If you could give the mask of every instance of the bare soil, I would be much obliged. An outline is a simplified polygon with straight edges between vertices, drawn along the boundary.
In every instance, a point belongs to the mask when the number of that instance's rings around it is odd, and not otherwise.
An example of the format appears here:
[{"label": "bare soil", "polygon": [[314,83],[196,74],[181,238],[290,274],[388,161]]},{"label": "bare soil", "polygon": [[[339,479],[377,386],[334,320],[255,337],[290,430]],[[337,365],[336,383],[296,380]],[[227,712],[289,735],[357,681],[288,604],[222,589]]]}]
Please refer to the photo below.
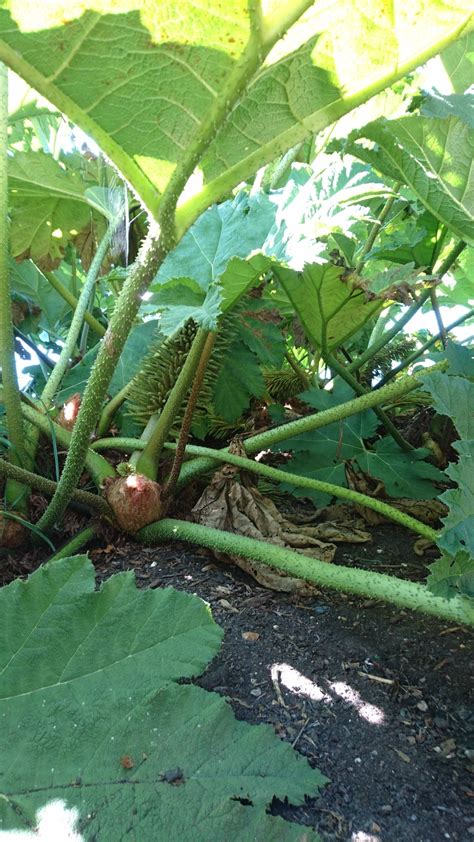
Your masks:
[{"label": "bare soil", "polygon": [[[111,544],[107,537],[90,552],[100,580],[121,570],[133,569],[139,586],[155,588],[170,586],[196,594],[209,603],[216,621],[226,630],[221,651],[196,683],[227,698],[238,718],[253,723],[270,723],[279,737],[290,743],[330,780],[317,799],[308,799],[302,807],[274,801],[271,810],[287,819],[317,828],[323,841],[342,840],[353,842],[467,842],[474,839],[474,744],[474,713],[472,703],[472,635],[469,630],[414,613],[326,591],[305,599],[265,590],[238,569],[216,562],[209,552],[175,544],[148,549],[122,539]],[[371,545],[345,545],[337,551],[336,563],[351,563],[417,579],[425,578],[424,562],[412,552],[413,536],[395,526],[377,527]],[[22,562],[12,560],[11,575],[24,575],[32,566],[25,557]]]}]

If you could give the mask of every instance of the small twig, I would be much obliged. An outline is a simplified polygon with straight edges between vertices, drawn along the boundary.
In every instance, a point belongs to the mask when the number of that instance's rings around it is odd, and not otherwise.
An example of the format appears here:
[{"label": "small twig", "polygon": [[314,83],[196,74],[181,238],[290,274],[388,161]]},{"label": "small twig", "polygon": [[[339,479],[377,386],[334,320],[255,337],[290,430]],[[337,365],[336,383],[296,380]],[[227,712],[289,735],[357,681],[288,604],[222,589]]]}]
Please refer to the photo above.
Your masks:
[{"label": "small twig", "polygon": [[[282,695],[278,680],[278,678],[273,678],[272,676],[272,683],[279,703],[283,708],[287,709],[287,704],[286,704]],[[278,673],[279,677],[280,673]]]},{"label": "small twig", "polygon": [[360,676],[376,682],[389,685],[393,685],[396,683],[393,679],[389,679],[371,674],[360,671],[358,671],[358,675]]},{"label": "small twig", "polygon": [[291,744],[293,748],[295,747],[300,738],[304,732],[310,720],[310,717],[308,717],[299,731],[295,738],[292,742]]}]

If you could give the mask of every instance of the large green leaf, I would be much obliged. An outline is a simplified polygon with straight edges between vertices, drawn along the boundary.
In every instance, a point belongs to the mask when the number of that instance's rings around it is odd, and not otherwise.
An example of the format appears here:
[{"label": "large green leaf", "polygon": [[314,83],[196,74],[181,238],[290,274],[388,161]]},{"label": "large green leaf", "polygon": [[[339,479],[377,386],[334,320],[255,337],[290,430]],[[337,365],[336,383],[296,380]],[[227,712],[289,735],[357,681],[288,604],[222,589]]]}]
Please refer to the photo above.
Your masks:
[{"label": "large green leaf", "polygon": [[76,839],[116,842],[139,838],[141,842],[179,838],[205,842],[211,839],[317,840],[314,832],[269,816],[266,809],[274,796],[301,804],[306,793],[314,796],[324,779],[266,726],[253,727],[236,720],[224,699],[191,685],[177,685],[177,680],[198,675],[217,650],[222,635],[202,600],[170,589],[137,591],[131,573],[115,575],[95,592],[92,566],[84,556],[47,564],[25,582],[17,581],[0,591],[0,717],[0,778],[3,784],[0,805],[0,835],[9,831],[29,831],[49,815],[56,815],[53,837],[60,839],[60,819],[75,825]]},{"label": "large green leaf", "polygon": [[450,599],[461,593],[465,596],[474,597],[474,562],[467,552],[458,551],[454,556],[443,554],[437,561],[430,565],[430,574],[427,580],[427,587],[434,595]]},{"label": "large green leaf", "polygon": [[337,145],[349,153],[371,164],[382,173],[409,186],[432,214],[445,224],[458,236],[468,242],[474,243],[474,174],[471,164],[474,156],[474,131],[461,118],[454,116],[442,119],[411,115],[395,120],[377,120],[352,133],[346,141]]},{"label": "large green leaf", "polygon": [[383,303],[380,299],[371,300],[365,289],[350,276],[346,275],[344,268],[330,264],[315,264],[306,266],[301,273],[281,266],[274,266],[274,273],[290,299],[302,323],[308,339],[319,348],[330,350],[342,344],[368,321],[373,316],[381,310]]},{"label": "large green leaf", "polygon": [[463,93],[472,83],[474,76],[474,31],[464,37],[459,39],[442,52],[441,58],[454,90],[457,93]]},{"label": "large green leaf", "polygon": [[433,398],[433,405],[438,412],[451,418],[461,437],[465,439],[474,439],[474,383],[463,377],[446,375],[440,372],[434,372],[433,374],[427,375],[423,378],[424,387],[429,391]]},{"label": "large green leaf", "polygon": [[437,94],[433,94],[424,98],[421,109],[421,113],[425,116],[444,118],[455,116],[463,120],[470,129],[474,129],[474,92],[467,92],[463,94],[455,94],[443,96]]},{"label": "large green leaf", "polygon": [[[270,196],[262,192],[250,196],[241,191],[233,200],[214,206],[201,216],[165,260],[151,288],[153,294],[150,300],[160,311],[165,306],[170,311],[165,316],[165,330],[173,333],[186,319],[185,307],[204,308],[195,314],[188,310],[187,317],[192,316],[200,324],[216,327],[215,321],[219,315],[232,308],[241,296],[253,285],[269,264],[266,253],[276,257],[285,257],[285,251],[282,238],[287,229],[282,219],[277,226],[277,214],[281,216],[286,196],[285,190]],[[184,282],[189,290],[180,289]]]},{"label": "large green leaf", "polygon": [[444,550],[454,556],[459,551],[466,551],[469,555],[474,568],[474,473],[473,469],[474,451],[474,440],[456,441],[452,446],[459,452],[459,462],[449,465],[446,471],[451,480],[457,484],[457,488],[449,489],[441,495],[441,499],[449,508],[449,513],[443,521],[444,527],[440,538],[437,543]]},{"label": "large green leaf", "polygon": [[445,277],[444,282],[440,288],[442,295],[442,306],[451,306],[459,304],[465,307],[474,307],[474,248],[470,247],[465,249],[461,254],[454,269],[451,270],[452,277]]},{"label": "large green leaf", "polygon": [[[311,441],[308,436],[304,441],[296,442],[297,455],[282,469],[287,468],[290,472],[346,487],[344,462],[349,459],[355,461],[359,468],[372,477],[380,480],[384,483],[387,493],[394,498],[429,499],[436,496],[437,490],[433,485],[433,481],[442,479],[444,475],[432,465],[423,461],[427,454],[427,450],[421,449],[406,454],[389,438],[380,439],[372,450],[367,448],[356,430],[352,429],[349,422],[345,421],[341,430],[342,425],[334,424],[314,432]],[[318,506],[328,501],[328,496],[310,489],[296,489],[289,484],[285,484],[285,488],[290,489],[295,496],[310,497]],[[295,438],[279,445],[279,449],[292,449]]]},{"label": "large green leaf", "polygon": [[386,260],[395,263],[405,265],[413,262],[416,267],[425,268],[431,264],[439,223],[432,214],[425,210],[418,215],[411,215],[405,218],[400,216],[400,206],[395,208],[394,217],[384,225],[366,259]]},{"label": "large green leaf", "polygon": [[[153,213],[157,211],[159,195],[179,165],[197,161],[189,149],[199,149],[200,138],[207,147],[200,174],[208,185],[190,215],[194,217],[248,175],[313,132],[317,132],[443,48],[472,25],[470,0],[416,0],[408,5],[404,0],[371,0],[362,7],[355,0],[323,5],[306,0],[274,4],[262,15],[242,1],[224,7],[216,0],[201,7],[187,0],[165,4],[156,0],[51,0],[47,5],[4,0],[0,18],[0,58],[98,142]],[[226,109],[227,93],[233,77],[243,66],[242,89]],[[262,69],[262,62],[277,39],[293,21],[298,21],[273,51]],[[219,112],[228,117],[219,130]]]},{"label": "large green leaf", "polygon": [[27,152],[16,152],[9,160],[8,169],[9,187],[17,194],[33,197],[37,199],[54,196],[71,199],[86,203],[85,194],[86,186],[77,170],[61,164],[51,156],[39,150]]},{"label": "large green leaf", "polygon": [[[139,370],[141,362],[148,350],[152,341],[157,341],[157,321],[149,321],[137,325],[132,329],[126,342],[109,386],[109,393],[112,397],[123,388]],[[75,392],[83,393],[89,377],[91,369],[97,355],[99,345],[96,345],[68,372],[63,380],[62,388],[58,394],[58,400],[64,401]]]},{"label": "large green leaf", "polygon": [[47,268],[59,262],[67,244],[73,237],[87,226],[90,221],[90,210],[87,206],[76,201],[56,197],[44,198],[40,201],[34,198],[18,197],[13,204],[11,217],[12,227],[11,246],[13,257],[30,258]]},{"label": "large green leaf", "polygon": [[169,337],[186,324],[189,319],[193,319],[195,323],[206,330],[213,331],[217,329],[218,319],[222,312],[222,297],[220,285],[211,285],[207,293],[202,290],[193,278],[176,278],[170,281],[165,282],[153,299],[153,303],[160,313],[160,330]]},{"label": "large green leaf", "polygon": [[9,159],[9,179],[11,218],[11,250],[14,257],[29,257],[37,262],[42,261],[48,268],[62,256],[67,243],[91,223],[92,207],[104,214],[104,210],[96,200],[76,167],[76,156],[66,156],[63,162],[56,161],[52,156],[39,151],[17,152]]},{"label": "large green leaf", "polygon": [[255,353],[262,365],[270,367],[277,368],[282,365],[286,350],[286,344],[282,333],[279,324],[275,323],[275,313],[269,315],[268,306],[265,301],[254,299],[249,299],[246,308],[239,313],[239,338],[249,349]]},{"label": "large green leaf", "polygon": [[[443,520],[444,528],[437,542],[439,547],[453,558],[460,552],[467,552],[474,570],[474,473],[473,469],[474,449],[474,383],[466,377],[436,372],[423,378],[423,385],[432,394],[434,408],[441,414],[451,418],[462,439],[452,445],[459,454],[459,462],[450,464],[446,470],[448,477],[458,485],[444,492],[440,499],[450,508],[447,517]],[[448,347],[448,354],[451,367],[454,371],[472,372],[472,353],[466,348]],[[445,574],[445,564],[443,561],[440,568],[441,579]]]},{"label": "large green leaf", "polygon": [[[279,443],[274,449],[281,451],[293,451],[293,458],[283,469],[304,476],[342,486],[346,486],[345,462],[350,460],[355,462],[361,470],[384,483],[387,493],[394,497],[406,497],[414,499],[428,499],[437,495],[432,481],[443,480],[443,474],[431,464],[423,461],[427,454],[426,449],[418,449],[405,454],[390,437],[377,440],[374,445],[367,446],[366,441],[374,438],[379,422],[375,414],[370,410],[351,417],[341,422],[328,425],[323,428],[298,435]],[[353,397],[352,391],[344,384],[339,384],[332,394],[316,389],[306,391],[300,397],[319,410],[327,409]],[[296,496],[309,497],[318,505],[324,505],[329,499],[327,495],[308,489],[299,489],[284,483],[284,488],[290,490]]]},{"label": "large green leaf", "polygon": [[235,198],[212,207],[204,213],[184,236],[179,244],[168,256],[159,270],[156,281],[151,287],[151,291],[158,290],[165,281],[191,275],[203,290],[207,290],[212,282],[221,281],[229,262],[232,257],[247,259],[256,251],[262,251],[277,257],[285,256],[281,245],[276,250],[273,246],[276,233],[275,220],[281,206],[284,191],[279,191],[271,195],[260,192],[250,195],[241,190]]},{"label": "large green leaf", "polygon": [[247,408],[251,397],[262,397],[265,388],[263,376],[256,355],[244,344],[239,339],[231,345],[215,383],[213,390],[213,402],[216,413],[226,421],[232,422],[238,419]]},{"label": "large green leaf", "polygon": [[[30,305],[39,308],[40,312],[38,318],[38,328],[49,329],[58,332],[63,321],[69,322],[71,314],[71,307],[64,299],[60,297],[36,266],[30,259],[19,262],[9,259],[9,273],[12,292],[21,298],[25,298]],[[68,290],[71,291],[71,267],[62,262],[55,273]]]}]

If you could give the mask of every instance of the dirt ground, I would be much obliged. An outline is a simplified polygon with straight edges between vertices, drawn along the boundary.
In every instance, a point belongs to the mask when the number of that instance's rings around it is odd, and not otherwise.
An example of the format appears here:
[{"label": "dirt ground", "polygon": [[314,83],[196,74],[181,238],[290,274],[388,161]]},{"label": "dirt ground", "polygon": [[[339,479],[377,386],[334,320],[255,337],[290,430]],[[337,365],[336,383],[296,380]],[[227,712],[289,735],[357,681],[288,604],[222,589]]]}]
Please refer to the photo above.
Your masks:
[{"label": "dirt ground", "polygon": [[[272,812],[318,829],[322,840],[347,840],[351,842],[467,842],[474,839],[474,713],[472,703],[472,633],[464,628],[399,609],[325,591],[307,599],[268,591],[235,567],[217,563],[208,552],[177,544],[146,548],[122,540],[112,545],[106,540],[90,551],[100,580],[120,570],[133,569],[140,587],[172,586],[198,595],[210,604],[215,620],[226,630],[222,650],[196,684],[227,697],[238,718],[253,723],[271,723],[279,737],[289,742],[331,781],[318,797],[297,808],[282,802],[272,804]],[[364,565],[388,573],[404,571],[411,579],[424,578],[423,561],[412,552],[412,536],[395,526],[378,527],[371,545],[344,545],[337,550],[336,563]],[[29,571],[17,562],[16,576]]]}]

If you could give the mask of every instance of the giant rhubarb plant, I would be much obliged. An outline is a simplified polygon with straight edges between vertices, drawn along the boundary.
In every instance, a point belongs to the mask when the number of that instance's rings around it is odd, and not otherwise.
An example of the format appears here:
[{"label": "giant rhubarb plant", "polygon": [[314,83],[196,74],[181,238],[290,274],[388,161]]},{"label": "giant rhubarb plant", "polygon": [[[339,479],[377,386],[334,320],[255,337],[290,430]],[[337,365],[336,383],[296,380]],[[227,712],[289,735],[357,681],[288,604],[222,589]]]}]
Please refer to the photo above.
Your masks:
[{"label": "giant rhubarb plant", "polygon": [[[235,187],[265,166],[370,98],[472,29],[472,18],[467,0],[415,2],[373,0],[363,8],[352,0],[323,7],[310,1],[262,4],[256,0],[223,8],[216,2],[201,10],[191,2],[164,5],[156,0],[93,0],[40,4],[4,2],[0,11],[0,59],[98,143],[148,214],[148,234],[118,296],[105,336],[101,341],[72,431],[66,462],[50,504],[37,526],[46,532],[58,523],[77,487],[84,465],[92,460],[90,446],[112,378],[147,289],[173,257],[173,251],[205,210],[228,196]],[[114,487],[131,491],[134,506],[141,490],[153,503],[151,522],[160,511],[161,487],[154,488],[162,447],[193,380],[199,380],[209,346],[223,316],[272,266],[296,308],[300,307],[301,291],[290,272],[286,250],[278,251],[276,234],[273,247],[260,254],[259,243],[240,253],[235,240],[237,261],[228,256],[192,315],[199,327],[186,363],[159,418],[153,417],[132,461],[145,473]],[[185,480],[178,472],[198,389],[191,391],[168,493]],[[11,324],[1,323],[4,366],[11,360]],[[302,279],[313,288],[321,287],[321,269],[305,269]],[[355,412],[369,404],[378,408],[385,396],[381,389],[376,399],[362,393]],[[10,419],[19,414],[19,401],[5,383]],[[195,302],[199,280],[187,277],[178,289],[192,290]],[[409,379],[395,386],[403,392],[417,387],[418,381]],[[163,538],[169,527],[161,531],[150,526],[146,536]],[[331,345],[326,336],[322,350],[331,366]],[[410,605],[425,608],[422,588]],[[195,535],[212,547],[214,538],[201,530]],[[379,593],[390,601],[395,595],[386,584]],[[317,336],[317,318],[308,321],[307,330]],[[108,493],[111,506],[118,496],[123,514],[123,495]],[[340,273],[329,268],[330,281],[340,281]],[[0,309],[7,305],[8,289],[4,286]],[[26,410],[42,415],[37,407],[21,407],[22,419]],[[104,467],[102,479],[114,472]]]}]

